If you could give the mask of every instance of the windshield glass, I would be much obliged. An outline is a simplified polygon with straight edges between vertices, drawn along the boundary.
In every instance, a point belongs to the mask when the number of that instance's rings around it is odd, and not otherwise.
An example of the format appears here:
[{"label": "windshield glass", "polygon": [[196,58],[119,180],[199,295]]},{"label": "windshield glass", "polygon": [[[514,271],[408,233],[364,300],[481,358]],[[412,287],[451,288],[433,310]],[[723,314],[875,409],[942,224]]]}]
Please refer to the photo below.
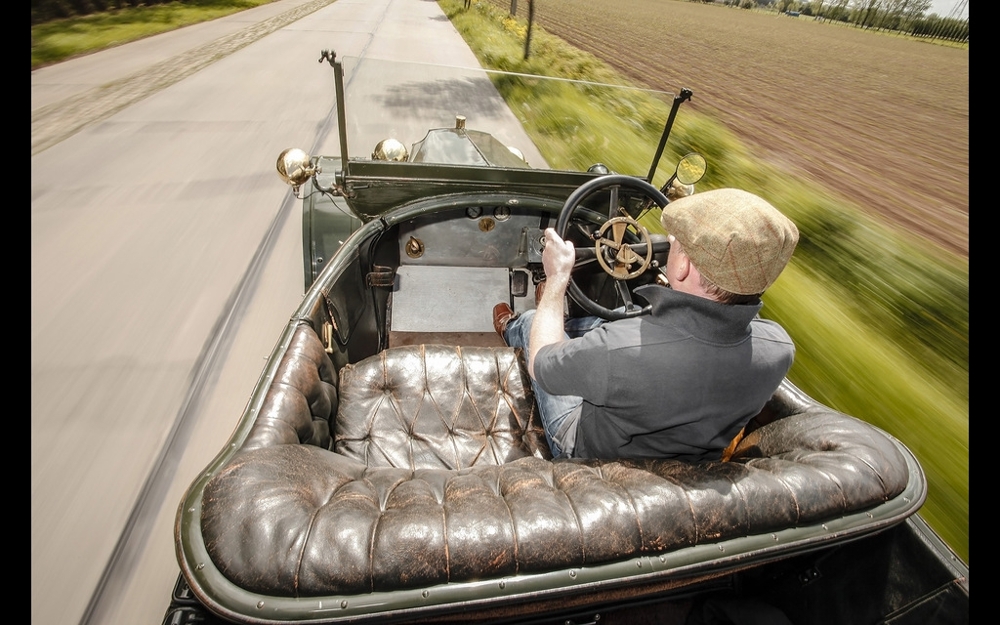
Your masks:
[{"label": "windshield glass", "polygon": [[[442,65],[404,63],[344,57],[348,153],[353,158],[370,158],[373,147],[381,140],[392,137],[412,151],[432,129],[454,129],[463,122],[468,130],[491,134],[500,144],[516,149],[531,168],[583,171],[599,163],[616,173],[647,177],[676,94],[621,85],[610,85]],[[682,116],[678,117],[651,183],[659,187],[672,175],[680,156],[686,154]],[[512,166],[505,155],[494,154],[500,166]],[[495,150],[496,143],[481,151]]]}]

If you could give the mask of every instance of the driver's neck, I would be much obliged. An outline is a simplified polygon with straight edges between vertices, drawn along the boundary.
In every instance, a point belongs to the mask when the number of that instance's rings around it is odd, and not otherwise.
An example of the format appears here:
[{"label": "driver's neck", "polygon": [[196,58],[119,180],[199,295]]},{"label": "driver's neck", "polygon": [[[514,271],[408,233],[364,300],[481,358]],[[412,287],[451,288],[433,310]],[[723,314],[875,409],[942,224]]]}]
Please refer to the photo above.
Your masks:
[{"label": "driver's neck", "polygon": [[681,271],[667,271],[667,281],[671,289],[691,295],[714,301],[717,299],[703,286],[703,281],[700,273],[691,261],[687,259],[687,263],[683,265]]}]

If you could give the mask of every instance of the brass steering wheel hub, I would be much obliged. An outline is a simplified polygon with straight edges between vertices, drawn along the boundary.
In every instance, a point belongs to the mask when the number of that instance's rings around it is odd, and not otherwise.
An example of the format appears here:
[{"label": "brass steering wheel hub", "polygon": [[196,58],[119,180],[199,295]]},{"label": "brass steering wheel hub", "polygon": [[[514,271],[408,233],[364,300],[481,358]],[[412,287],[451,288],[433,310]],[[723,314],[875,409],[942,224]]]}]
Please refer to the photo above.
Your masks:
[{"label": "brass steering wheel hub", "polygon": [[[628,216],[619,216],[606,220],[596,235],[595,249],[597,260],[604,271],[617,280],[625,280],[637,277],[646,271],[651,265],[653,247],[650,243],[650,237],[647,230],[635,220]],[[630,230],[639,237],[639,243],[645,246],[645,256],[641,256],[634,251],[629,243],[624,242],[625,234]]]}]

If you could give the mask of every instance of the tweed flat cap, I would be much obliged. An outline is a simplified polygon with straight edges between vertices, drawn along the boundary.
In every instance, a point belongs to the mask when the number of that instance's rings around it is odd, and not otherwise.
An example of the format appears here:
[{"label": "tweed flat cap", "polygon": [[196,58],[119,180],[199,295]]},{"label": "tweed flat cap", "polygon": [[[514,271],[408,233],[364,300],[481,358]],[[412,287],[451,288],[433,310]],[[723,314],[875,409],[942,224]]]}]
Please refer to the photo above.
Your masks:
[{"label": "tweed flat cap", "polygon": [[671,202],[663,209],[661,222],[666,231],[677,239],[700,273],[724,290],[737,294],[748,295],[763,293],[778,277],[791,257],[798,241],[799,233],[794,223],[769,203],[756,195],[737,189],[718,189],[693,194]]}]

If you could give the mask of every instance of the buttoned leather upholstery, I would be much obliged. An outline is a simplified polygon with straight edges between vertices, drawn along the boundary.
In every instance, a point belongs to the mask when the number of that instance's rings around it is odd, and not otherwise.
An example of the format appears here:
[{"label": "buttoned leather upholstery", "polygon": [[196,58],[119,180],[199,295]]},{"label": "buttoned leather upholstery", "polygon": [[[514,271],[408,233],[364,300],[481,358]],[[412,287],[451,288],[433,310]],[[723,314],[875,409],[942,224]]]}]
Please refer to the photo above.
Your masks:
[{"label": "buttoned leather upholstery", "polygon": [[419,346],[395,348],[335,372],[311,327],[300,325],[256,420],[240,449],[205,487],[201,530],[214,565],[234,583],[252,592],[285,596],[309,596],[387,591],[584,566],[822,521],[882,503],[903,491],[907,481],[906,463],[896,447],[866,424],[815,402],[786,382],[764,410],[768,423],[744,436],[729,462],[692,464],[671,460],[550,460],[522,363],[513,350]]},{"label": "buttoned leather upholstery", "polygon": [[342,405],[336,420],[336,452],[361,461],[370,468],[389,467],[416,469],[460,469],[480,465],[499,465],[528,455],[548,459],[550,455],[522,358],[512,349],[418,345],[411,348],[388,350],[357,365],[347,365],[341,372]]}]

